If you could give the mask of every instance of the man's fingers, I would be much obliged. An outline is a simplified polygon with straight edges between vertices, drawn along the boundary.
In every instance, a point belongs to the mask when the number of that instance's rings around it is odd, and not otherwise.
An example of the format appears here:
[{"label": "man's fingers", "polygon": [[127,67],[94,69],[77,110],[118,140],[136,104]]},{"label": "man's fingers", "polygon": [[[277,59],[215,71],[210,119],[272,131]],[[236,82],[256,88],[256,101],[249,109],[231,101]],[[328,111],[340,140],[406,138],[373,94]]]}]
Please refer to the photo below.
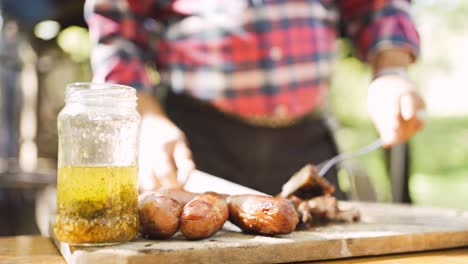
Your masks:
[{"label": "man's fingers", "polygon": [[416,116],[416,103],[412,95],[410,94],[404,94],[400,99],[400,113],[404,120],[409,120]]},{"label": "man's fingers", "polygon": [[192,153],[187,144],[185,140],[181,140],[176,143],[174,150],[174,158],[175,164],[177,168],[177,174],[178,182],[183,185],[187,181],[189,176],[195,168],[195,165],[192,158]]},{"label": "man's fingers", "polygon": [[400,143],[405,142],[413,135],[418,131],[422,129],[425,123],[415,115],[409,120],[404,120],[402,117],[391,119],[387,122],[381,122],[377,128],[384,146],[385,147],[389,147]]},{"label": "man's fingers", "polygon": [[408,121],[404,121],[408,123],[407,125],[406,123],[407,129],[407,139],[408,139],[414,134],[418,131],[422,129],[424,126],[424,121],[416,116],[414,118]]},{"label": "man's fingers", "polygon": [[402,95],[400,98],[400,113],[404,120],[410,120],[414,118],[421,118],[423,115],[424,110],[425,106],[423,99],[417,94],[413,92]]},{"label": "man's fingers", "polygon": [[149,162],[142,159],[140,159],[139,163],[138,176],[139,188],[140,192],[151,191],[158,189],[161,185],[158,179],[154,176],[151,165],[152,162]]},{"label": "man's fingers", "polygon": [[412,92],[405,94],[400,97],[400,105],[401,119],[400,129],[402,132],[400,136],[400,142],[406,141],[413,135],[418,131],[421,130],[424,125],[425,113],[425,104],[423,99],[416,92],[412,91]]},{"label": "man's fingers", "polygon": [[145,115],[142,120],[140,139],[139,166],[140,190],[153,190],[160,187],[165,187],[170,188],[177,187],[181,187],[178,177],[178,170],[185,179],[193,168],[190,151],[186,145],[184,135],[173,123],[166,119],[158,117],[154,115]]},{"label": "man's fingers", "polygon": [[145,154],[140,159],[140,165],[139,182],[141,191],[151,191],[161,187],[168,188],[175,188],[180,187],[184,184],[195,167],[191,156],[191,152],[187,145],[183,139],[179,139],[175,141],[169,142],[162,147],[160,146],[155,149],[151,149],[144,145],[142,145],[140,150],[146,150],[146,152],[139,154]]},{"label": "man's fingers", "polygon": [[162,151],[155,151],[154,162],[151,166],[153,170],[153,174],[157,179],[162,187],[167,188],[179,187],[180,185],[177,180],[177,173],[176,166],[173,155],[175,146],[175,144],[167,144]]},{"label": "man's fingers", "polygon": [[424,121],[423,121],[419,118],[418,118],[415,123],[415,131],[417,131],[421,130],[424,126]]},{"label": "man's fingers", "polygon": [[[143,141],[140,141],[140,148],[139,159],[138,164],[139,162],[138,174],[139,188],[140,192],[149,191],[153,191],[159,188],[161,184],[158,179],[154,175],[153,171],[154,157],[154,150],[150,148],[151,144],[142,144]],[[145,138],[146,135],[142,134],[141,138]]]}]

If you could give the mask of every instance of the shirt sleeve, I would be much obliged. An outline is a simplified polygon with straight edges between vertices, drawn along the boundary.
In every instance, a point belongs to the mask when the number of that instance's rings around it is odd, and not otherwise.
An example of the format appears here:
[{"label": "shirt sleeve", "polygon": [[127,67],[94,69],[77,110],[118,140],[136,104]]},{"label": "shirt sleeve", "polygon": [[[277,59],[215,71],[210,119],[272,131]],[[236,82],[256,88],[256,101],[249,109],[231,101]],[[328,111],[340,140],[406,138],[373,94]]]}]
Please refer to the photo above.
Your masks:
[{"label": "shirt sleeve", "polygon": [[420,42],[419,36],[410,17],[410,4],[408,0],[338,0],[338,7],[344,32],[347,37],[350,37],[355,47],[357,55],[361,60],[366,61],[383,49],[395,48],[408,50],[415,60],[418,55]]},{"label": "shirt sleeve", "polygon": [[151,10],[149,1],[123,0],[87,0],[85,6],[85,19],[88,24],[90,34],[94,47],[91,56],[91,62],[93,70],[93,82],[109,82],[127,85],[135,88],[138,90],[150,91],[152,87],[149,77],[148,71],[145,65],[145,55],[149,50],[149,41],[147,31],[144,26],[145,21],[148,10]]}]

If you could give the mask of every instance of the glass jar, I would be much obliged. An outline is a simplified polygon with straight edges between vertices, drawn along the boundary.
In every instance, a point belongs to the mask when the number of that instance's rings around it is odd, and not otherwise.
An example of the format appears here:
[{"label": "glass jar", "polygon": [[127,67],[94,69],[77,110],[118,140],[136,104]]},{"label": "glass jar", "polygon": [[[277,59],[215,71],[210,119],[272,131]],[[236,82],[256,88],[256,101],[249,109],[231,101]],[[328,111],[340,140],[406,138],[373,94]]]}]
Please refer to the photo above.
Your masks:
[{"label": "glass jar", "polygon": [[135,89],[126,86],[110,84],[76,83],[67,86],[65,101],[65,106],[58,116],[59,150],[58,155],[57,204],[57,213],[54,228],[55,236],[61,241],[77,245],[106,245],[129,241],[136,236],[138,229],[138,193],[137,186],[138,178],[137,157],[140,117],[136,109],[137,101]]}]

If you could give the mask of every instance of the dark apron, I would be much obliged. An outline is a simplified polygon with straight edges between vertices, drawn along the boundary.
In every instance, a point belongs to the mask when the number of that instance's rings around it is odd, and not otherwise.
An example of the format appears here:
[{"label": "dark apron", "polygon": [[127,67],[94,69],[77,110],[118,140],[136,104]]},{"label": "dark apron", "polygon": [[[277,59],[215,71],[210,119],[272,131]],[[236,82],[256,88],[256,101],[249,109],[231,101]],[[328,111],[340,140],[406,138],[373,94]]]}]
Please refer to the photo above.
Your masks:
[{"label": "dark apron", "polygon": [[[169,92],[166,99],[165,106],[168,116],[185,134],[189,143],[197,169],[268,194],[275,195],[279,193],[283,184],[297,171],[308,163],[317,164],[337,154],[337,149],[330,131],[323,119],[310,116],[291,126],[282,128],[273,128],[253,126],[219,111],[212,106],[185,95],[179,95]],[[334,167],[326,174],[326,178],[338,187],[337,171]],[[345,199],[345,195],[338,189],[335,194],[340,199]]]}]

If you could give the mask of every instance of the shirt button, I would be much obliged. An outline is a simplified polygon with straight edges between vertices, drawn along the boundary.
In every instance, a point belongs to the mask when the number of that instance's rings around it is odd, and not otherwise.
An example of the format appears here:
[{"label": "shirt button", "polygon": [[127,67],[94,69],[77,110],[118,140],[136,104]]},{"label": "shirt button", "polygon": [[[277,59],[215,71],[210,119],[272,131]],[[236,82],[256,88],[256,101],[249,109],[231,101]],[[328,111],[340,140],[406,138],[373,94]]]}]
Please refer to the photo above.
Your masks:
[{"label": "shirt button", "polygon": [[277,106],[276,107],[274,111],[275,116],[278,117],[283,118],[287,116],[288,110],[286,106],[286,105],[281,104]]},{"label": "shirt button", "polygon": [[270,49],[270,58],[275,61],[278,61],[282,59],[283,53],[280,47],[275,46]]}]

